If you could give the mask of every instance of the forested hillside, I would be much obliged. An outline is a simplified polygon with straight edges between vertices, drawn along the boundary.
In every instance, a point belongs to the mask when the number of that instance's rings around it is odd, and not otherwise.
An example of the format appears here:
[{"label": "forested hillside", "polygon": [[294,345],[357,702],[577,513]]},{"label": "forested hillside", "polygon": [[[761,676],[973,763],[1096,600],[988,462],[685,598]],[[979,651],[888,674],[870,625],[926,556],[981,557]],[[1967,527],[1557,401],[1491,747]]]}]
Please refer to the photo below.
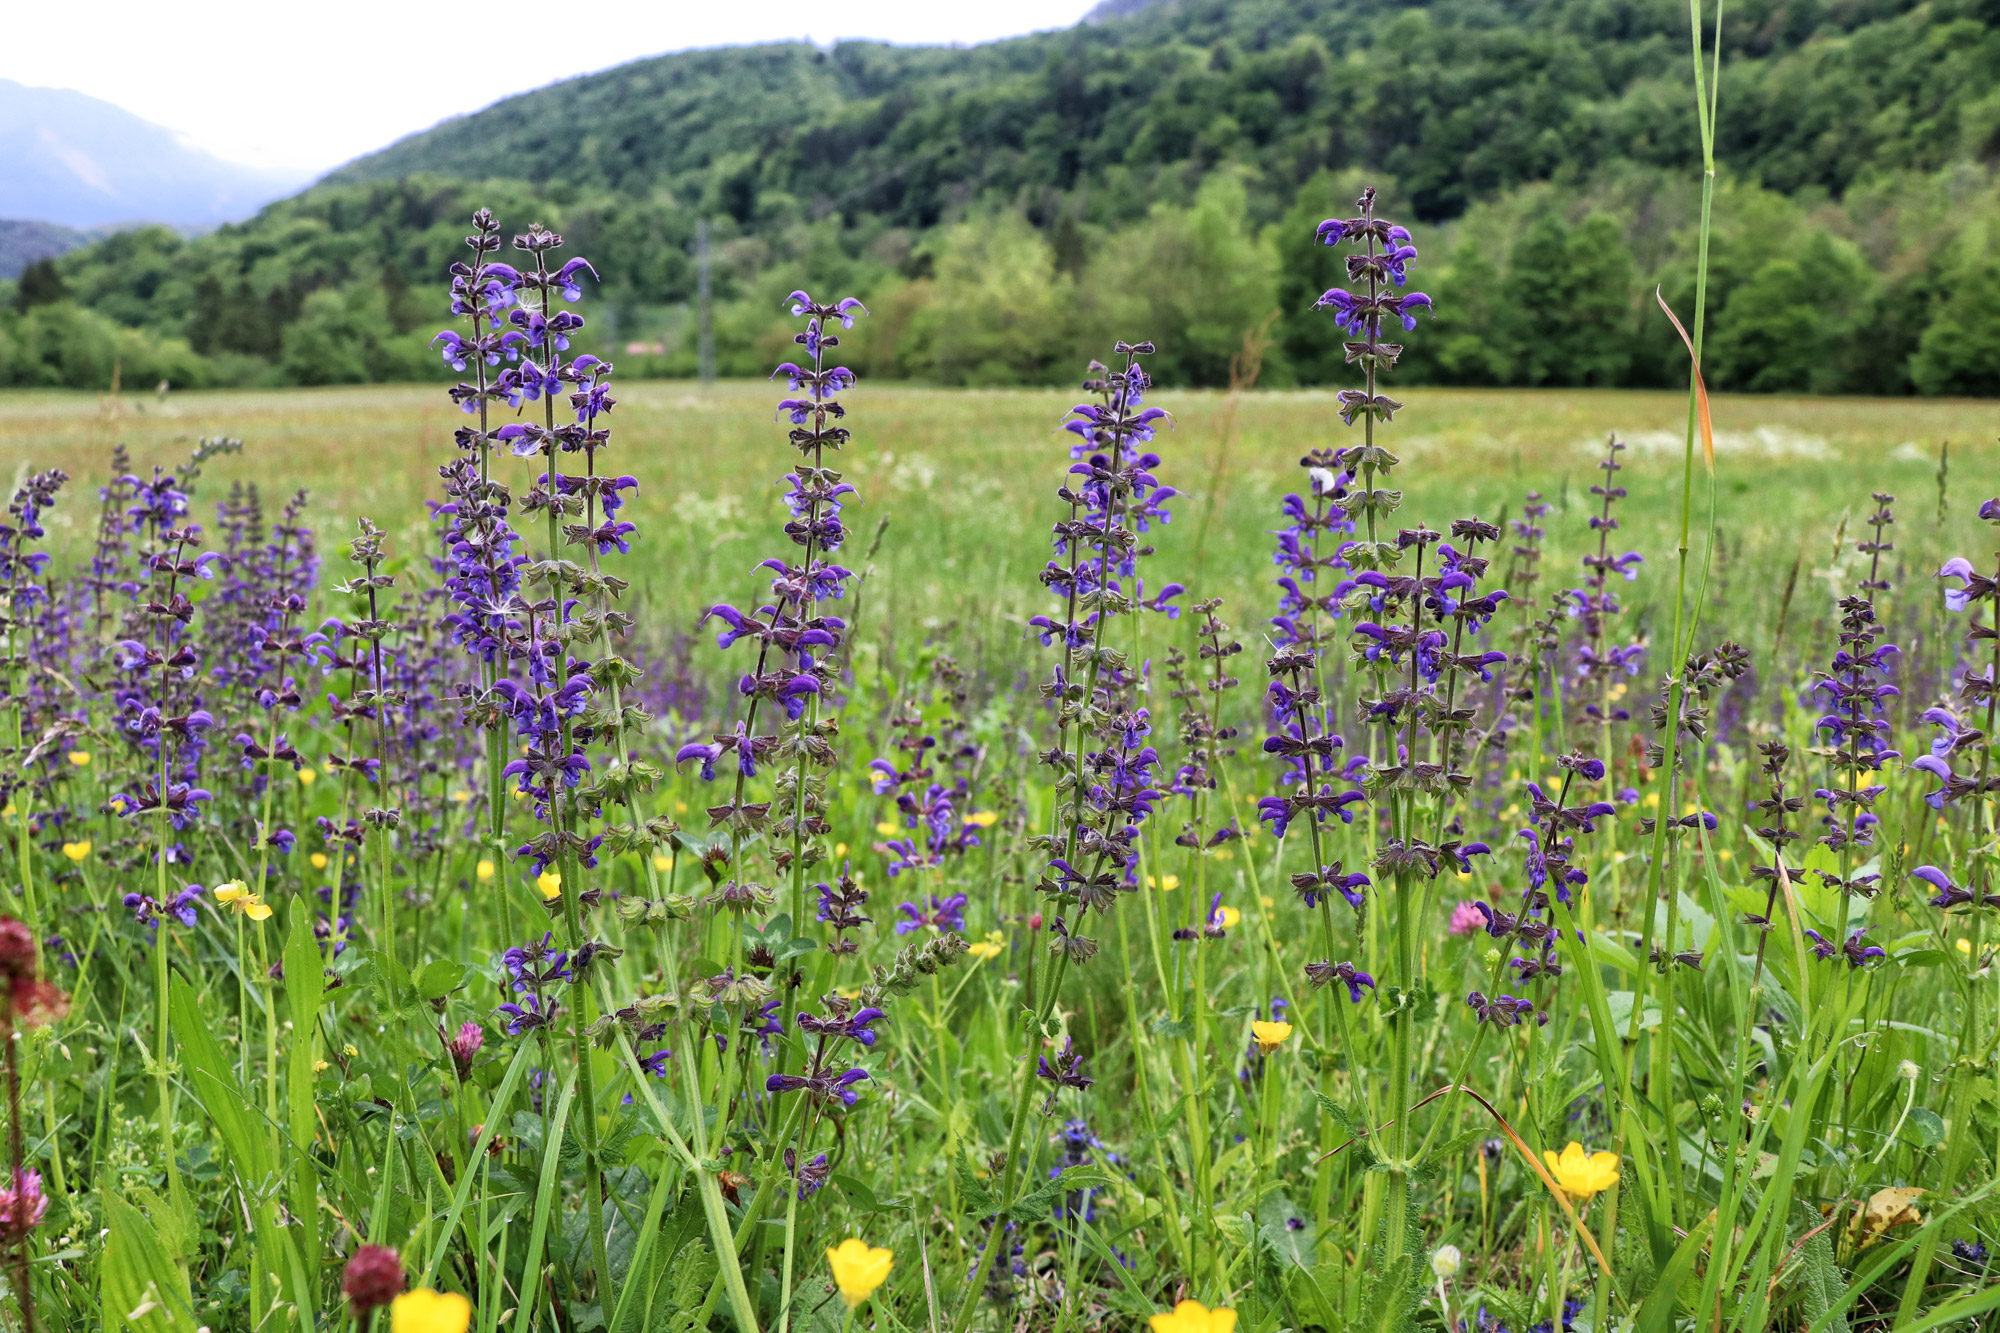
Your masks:
[{"label": "forested hillside", "polygon": [[[861,293],[878,315],[856,350],[872,372],[960,383],[1069,378],[1080,355],[1115,334],[1160,336],[1162,377],[1224,383],[1248,336],[1265,338],[1264,382],[1315,382],[1331,374],[1331,337],[1304,309],[1332,274],[1309,232],[1367,176],[1419,230],[1421,284],[1438,299],[1438,326],[1410,366],[1413,378],[1470,383],[1670,383],[1676,364],[1651,288],[1683,298],[1698,182],[1685,7],[1674,0],[1434,0],[1173,0],[1124,18],[967,49],[778,45],[662,56],[511,99],[352,164],[315,189],[199,240],[132,232],[62,257],[0,328],[0,380],[96,384],[117,355],[184,382],[325,382],[424,375],[436,284],[473,204],[565,228],[597,262],[608,288],[593,331],[635,369],[686,374],[694,365],[692,244],[697,218],[712,224],[720,369],[751,374],[776,336],[779,297],[802,282]],[[2000,281],[1989,230],[2000,213],[2000,46],[1993,2],[1755,0],[1725,13],[1712,372],[1724,388],[2000,394]]]}]

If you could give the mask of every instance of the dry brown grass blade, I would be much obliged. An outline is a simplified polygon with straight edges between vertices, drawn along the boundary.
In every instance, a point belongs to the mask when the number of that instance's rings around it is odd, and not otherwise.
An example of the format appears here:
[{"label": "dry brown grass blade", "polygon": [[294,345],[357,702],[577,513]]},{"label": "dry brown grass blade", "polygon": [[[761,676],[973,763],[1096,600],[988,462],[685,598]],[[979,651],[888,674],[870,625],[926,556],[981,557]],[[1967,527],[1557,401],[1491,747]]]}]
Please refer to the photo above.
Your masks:
[{"label": "dry brown grass blade", "polygon": [[1715,464],[1713,432],[1709,396],[1691,337],[1662,295],[1660,288],[1656,287],[1656,302],[1673,325],[1690,354],[1691,372],[1696,393],[1698,418],[1702,437],[1705,463],[1709,474],[1713,476]]}]

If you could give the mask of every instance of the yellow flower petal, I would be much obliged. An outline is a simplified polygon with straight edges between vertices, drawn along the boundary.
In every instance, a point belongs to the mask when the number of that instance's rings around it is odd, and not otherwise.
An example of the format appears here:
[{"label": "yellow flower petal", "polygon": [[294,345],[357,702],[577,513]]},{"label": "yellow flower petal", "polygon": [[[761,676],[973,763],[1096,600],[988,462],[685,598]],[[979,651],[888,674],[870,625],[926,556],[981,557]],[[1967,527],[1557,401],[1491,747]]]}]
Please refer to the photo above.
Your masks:
[{"label": "yellow flower petal", "polygon": [[1271,1054],[1280,1048],[1291,1037],[1293,1029],[1289,1023],[1281,1022],[1268,1022],[1259,1020],[1252,1023],[1252,1034],[1260,1052],[1264,1054]]},{"label": "yellow flower petal", "polygon": [[262,921],[271,917],[274,911],[270,906],[254,898],[243,906],[244,913],[253,921]]},{"label": "yellow flower petal", "polygon": [[879,1288],[887,1278],[893,1263],[893,1252],[885,1248],[871,1247],[858,1238],[849,1238],[827,1252],[829,1264],[840,1292],[850,1310],[856,1308]]},{"label": "yellow flower petal", "polygon": [[880,821],[875,827],[875,831],[882,837],[892,837],[902,831],[898,824],[888,821]]},{"label": "yellow flower petal", "polygon": [[315,769],[308,767],[303,767],[297,771],[298,780],[303,785],[311,785],[316,779],[318,775]]},{"label": "yellow flower petal", "polygon": [[1579,1142],[1571,1141],[1559,1156],[1552,1151],[1544,1150],[1543,1157],[1551,1175],[1566,1194],[1575,1199],[1583,1200],[1612,1187],[1617,1181],[1619,1173],[1619,1156],[1610,1152],[1587,1153]]},{"label": "yellow flower petal", "polygon": [[1155,1333],[1233,1333],[1237,1317],[1233,1309],[1223,1308],[1211,1309],[1194,1300],[1183,1300],[1170,1312],[1154,1314],[1151,1318],[1151,1327]]},{"label": "yellow flower petal", "polygon": [[66,757],[71,765],[80,768],[90,766],[93,757],[91,752],[83,750],[69,751]]},{"label": "yellow flower petal", "polygon": [[328,864],[328,857],[323,852],[315,852],[310,855],[309,861],[315,870],[324,870]]},{"label": "yellow flower petal", "polygon": [[66,857],[74,862],[80,863],[90,855],[93,848],[92,842],[88,840],[73,842],[67,842],[63,844],[61,850]]},{"label": "yellow flower petal", "polygon": [[471,1303],[465,1296],[454,1293],[442,1293],[426,1288],[418,1288],[395,1298],[391,1305],[392,1333],[464,1333],[470,1322],[472,1311]]},{"label": "yellow flower petal", "polygon": [[665,873],[671,868],[672,861],[666,854],[655,852],[652,857],[653,868],[656,872]]},{"label": "yellow flower petal", "polygon": [[559,872],[547,871],[537,877],[536,885],[546,900],[552,900],[560,896],[562,889],[562,879]]},{"label": "yellow flower petal", "polygon": [[483,858],[476,865],[476,877],[480,882],[490,881],[496,873],[494,862]]}]

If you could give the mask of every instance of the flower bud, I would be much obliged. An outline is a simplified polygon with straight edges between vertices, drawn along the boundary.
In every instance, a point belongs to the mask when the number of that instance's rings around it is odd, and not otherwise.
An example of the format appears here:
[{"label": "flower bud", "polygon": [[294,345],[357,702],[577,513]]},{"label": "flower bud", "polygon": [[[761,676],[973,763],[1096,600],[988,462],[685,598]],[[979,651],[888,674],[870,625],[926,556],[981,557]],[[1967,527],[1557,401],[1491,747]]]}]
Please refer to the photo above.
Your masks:
[{"label": "flower bud", "polygon": [[1431,1257],[1430,1263],[1433,1271],[1440,1280],[1448,1280],[1457,1274],[1462,1264],[1462,1254],[1457,1247],[1447,1244],[1436,1250]]}]

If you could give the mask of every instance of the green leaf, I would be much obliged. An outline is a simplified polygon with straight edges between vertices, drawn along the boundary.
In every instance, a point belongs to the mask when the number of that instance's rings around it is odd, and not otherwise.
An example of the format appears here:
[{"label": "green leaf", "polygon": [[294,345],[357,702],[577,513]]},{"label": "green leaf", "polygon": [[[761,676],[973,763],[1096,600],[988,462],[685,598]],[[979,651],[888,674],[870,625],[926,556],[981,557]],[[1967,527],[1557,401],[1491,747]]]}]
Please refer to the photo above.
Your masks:
[{"label": "green leaf", "polygon": [[103,1302],[102,1327],[108,1333],[128,1327],[143,1333],[159,1333],[163,1328],[178,1333],[195,1333],[188,1275],[174,1262],[160,1236],[146,1216],[117,1193],[104,1191],[105,1217],[109,1234],[101,1262]]},{"label": "green leaf", "polygon": [[1681,1283],[1692,1271],[1695,1261],[1705,1246],[1712,1223],[1712,1217],[1696,1224],[1683,1241],[1678,1245],[1651,1292],[1647,1295],[1638,1312],[1635,1327],[1636,1333],[1665,1333],[1673,1327],[1673,1318]]},{"label": "green leaf", "polygon": [[306,1278],[311,1289],[318,1290],[321,1253],[317,1173],[310,1152],[318,1130],[314,1102],[314,1069],[318,1051],[318,1015],[325,991],[320,948],[313,934],[312,913],[304,910],[292,910],[290,931],[284,950],[285,987],[292,1027],[286,1082],[288,1122],[290,1142],[286,1165],[293,1227],[298,1228],[298,1249],[306,1267]]},{"label": "green leaf", "polygon": [[[1259,1237],[1268,1249],[1288,1265],[1308,1271],[1312,1265],[1317,1231],[1311,1220],[1303,1217],[1290,1198],[1281,1191],[1274,1191],[1260,1202],[1257,1214]],[[1295,1229],[1290,1224],[1296,1221],[1304,1224]]]},{"label": "green leaf", "polygon": [[955,1165],[955,1176],[962,1207],[972,1216],[980,1218],[990,1217],[1000,1211],[1000,1204],[986,1184],[976,1176],[969,1160],[962,1156]]},{"label": "green leaf", "polygon": [[1916,1131],[1923,1148],[1927,1149],[1935,1147],[1944,1141],[1946,1134],[1946,1124],[1938,1114],[1926,1108],[1911,1109],[1908,1122]]},{"label": "green leaf", "polygon": [[442,998],[464,985],[468,969],[462,964],[447,960],[439,960],[430,963],[422,969],[415,980],[415,991],[422,1000],[434,1000]]},{"label": "green leaf", "polygon": [[1059,1200],[1068,1193],[1086,1189],[1102,1190],[1114,1184],[1114,1178],[1094,1166],[1072,1166],[1064,1169],[1060,1175],[1042,1182],[1025,1194],[1006,1212],[1015,1222],[1028,1223],[1046,1220]]}]

